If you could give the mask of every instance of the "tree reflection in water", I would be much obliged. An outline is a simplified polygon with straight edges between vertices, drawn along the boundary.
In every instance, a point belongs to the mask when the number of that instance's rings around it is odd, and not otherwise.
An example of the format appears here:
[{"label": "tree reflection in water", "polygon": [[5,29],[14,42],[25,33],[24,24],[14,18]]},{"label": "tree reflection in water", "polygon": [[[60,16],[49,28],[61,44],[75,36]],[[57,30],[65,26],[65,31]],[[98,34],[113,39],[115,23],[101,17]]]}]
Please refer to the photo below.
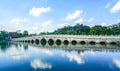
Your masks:
[{"label": "tree reflection in water", "polygon": [[11,47],[10,46],[10,42],[0,42],[0,50],[4,52],[8,49],[7,48]]}]

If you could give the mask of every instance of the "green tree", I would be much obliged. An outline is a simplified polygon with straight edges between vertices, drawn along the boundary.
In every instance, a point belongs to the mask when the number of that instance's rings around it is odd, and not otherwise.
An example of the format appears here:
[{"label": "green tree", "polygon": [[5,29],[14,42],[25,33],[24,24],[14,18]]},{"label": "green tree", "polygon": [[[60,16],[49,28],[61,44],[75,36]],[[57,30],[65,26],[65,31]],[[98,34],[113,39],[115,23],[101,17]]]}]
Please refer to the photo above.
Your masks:
[{"label": "green tree", "polygon": [[28,36],[28,31],[26,29],[23,33],[23,36]]},{"label": "green tree", "polygon": [[0,41],[5,40],[8,36],[8,32],[5,31],[1,31],[0,34]]}]

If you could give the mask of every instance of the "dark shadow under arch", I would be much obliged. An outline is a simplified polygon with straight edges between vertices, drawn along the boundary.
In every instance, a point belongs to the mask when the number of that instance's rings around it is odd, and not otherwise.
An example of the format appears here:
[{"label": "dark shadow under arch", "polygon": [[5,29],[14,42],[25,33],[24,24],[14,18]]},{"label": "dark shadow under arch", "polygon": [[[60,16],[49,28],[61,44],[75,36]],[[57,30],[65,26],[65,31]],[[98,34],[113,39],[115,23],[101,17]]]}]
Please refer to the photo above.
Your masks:
[{"label": "dark shadow under arch", "polygon": [[116,45],[118,43],[114,42],[110,42],[111,45]]},{"label": "dark shadow under arch", "polygon": [[72,40],[71,44],[74,45],[78,44],[77,43],[77,41],[76,40]]},{"label": "dark shadow under arch", "polygon": [[32,45],[34,42],[34,40],[31,40]]},{"label": "dark shadow under arch", "polygon": [[53,39],[49,39],[48,42],[49,45],[53,45],[54,44],[54,40]]},{"label": "dark shadow under arch", "polygon": [[106,42],[105,41],[101,41],[100,43],[99,41],[99,44],[104,45],[106,45]]},{"label": "dark shadow under arch", "polygon": [[58,45],[61,45],[61,40],[59,39],[57,39],[55,43]]},{"label": "dark shadow under arch", "polygon": [[80,45],[81,44],[83,45],[87,43],[84,41],[80,41]]},{"label": "dark shadow under arch", "polygon": [[64,40],[64,43],[63,41],[64,45],[68,45],[69,43],[69,41],[68,40]]},{"label": "dark shadow under arch", "polygon": [[36,39],[35,42],[37,44],[39,44],[39,39]]},{"label": "dark shadow under arch", "polygon": [[27,40],[25,40],[25,43],[27,43]]},{"label": "dark shadow under arch", "polygon": [[41,45],[44,45],[42,46],[46,45],[47,42],[45,38],[42,38],[41,41]]},{"label": "dark shadow under arch", "polygon": [[28,40],[28,43],[30,43],[30,40]]},{"label": "dark shadow under arch", "polygon": [[89,44],[94,45],[97,43],[93,41],[90,41]]}]

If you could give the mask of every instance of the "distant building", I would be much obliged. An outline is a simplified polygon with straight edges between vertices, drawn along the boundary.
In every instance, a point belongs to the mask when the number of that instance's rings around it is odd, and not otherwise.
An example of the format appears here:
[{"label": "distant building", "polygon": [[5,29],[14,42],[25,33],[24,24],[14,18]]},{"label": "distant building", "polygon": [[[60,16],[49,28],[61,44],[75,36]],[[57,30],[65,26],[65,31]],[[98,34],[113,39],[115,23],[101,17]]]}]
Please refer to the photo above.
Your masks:
[{"label": "distant building", "polygon": [[12,38],[15,38],[16,32],[9,32],[9,36]]}]

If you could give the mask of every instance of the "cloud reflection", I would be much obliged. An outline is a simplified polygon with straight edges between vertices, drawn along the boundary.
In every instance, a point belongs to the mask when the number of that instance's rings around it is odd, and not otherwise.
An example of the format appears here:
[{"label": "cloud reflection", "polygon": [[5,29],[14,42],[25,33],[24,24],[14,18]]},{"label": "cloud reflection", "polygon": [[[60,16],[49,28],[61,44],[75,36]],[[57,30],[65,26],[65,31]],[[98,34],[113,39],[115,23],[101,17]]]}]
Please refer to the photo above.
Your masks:
[{"label": "cloud reflection", "polygon": [[53,55],[53,54],[52,50],[47,49],[43,49],[42,52],[51,56]]},{"label": "cloud reflection", "polygon": [[75,61],[79,64],[83,64],[84,62],[84,61],[81,56],[77,55],[79,54],[74,54],[68,53],[67,56],[68,57],[70,61]]},{"label": "cloud reflection", "polygon": [[28,58],[29,56],[27,53],[15,52],[11,53],[10,55],[13,59],[20,60],[22,58]]},{"label": "cloud reflection", "polygon": [[42,61],[38,59],[34,59],[36,60],[31,61],[31,66],[35,69],[39,69],[37,68],[44,69],[51,69],[52,67],[52,65],[48,63]]},{"label": "cloud reflection", "polygon": [[65,52],[67,53],[61,55],[64,57],[67,57],[68,58],[70,62],[74,61],[78,63],[79,64],[84,64],[84,61],[82,57],[84,54],[81,54],[80,52],[80,54],[72,52],[67,52],[69,53]]},{"label": "cloud reflection", "polygon": [[35,49],[34,52],[36,54],[41,54],[41,53],[51,56],[54,54],[52,50],[48,49],[47,49],[43,48],[45,49],[42,49],[38,50],[40,49]]},{"label": "cloud reflection", "polygon": [[119,69],[120,67],[120,59],[114,59],[113,62]]}]

